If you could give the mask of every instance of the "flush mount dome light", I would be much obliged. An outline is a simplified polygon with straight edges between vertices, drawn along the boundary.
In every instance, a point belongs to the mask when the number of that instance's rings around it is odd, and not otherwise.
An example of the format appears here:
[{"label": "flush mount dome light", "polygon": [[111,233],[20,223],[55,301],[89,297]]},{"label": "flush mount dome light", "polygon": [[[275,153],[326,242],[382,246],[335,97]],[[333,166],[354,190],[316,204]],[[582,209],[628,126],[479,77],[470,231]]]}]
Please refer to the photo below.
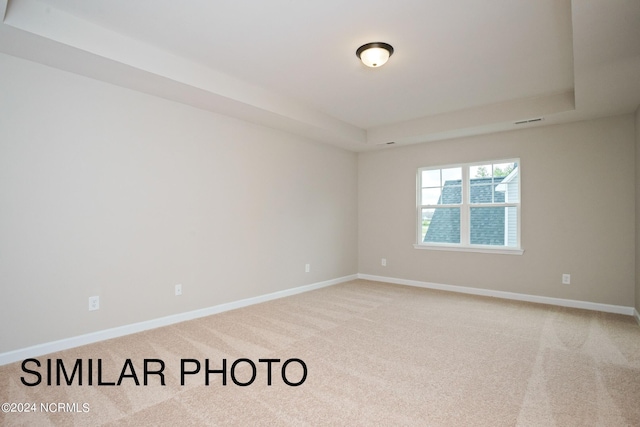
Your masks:
[{"label": "flush mount dome light", "polygon": [[379,42],[375,42],[371,43],[368,43],[358,48],[356,54],[365,65],[374,68],[379,67],[385,64],[394,51],[393,47],[387,43]]}]

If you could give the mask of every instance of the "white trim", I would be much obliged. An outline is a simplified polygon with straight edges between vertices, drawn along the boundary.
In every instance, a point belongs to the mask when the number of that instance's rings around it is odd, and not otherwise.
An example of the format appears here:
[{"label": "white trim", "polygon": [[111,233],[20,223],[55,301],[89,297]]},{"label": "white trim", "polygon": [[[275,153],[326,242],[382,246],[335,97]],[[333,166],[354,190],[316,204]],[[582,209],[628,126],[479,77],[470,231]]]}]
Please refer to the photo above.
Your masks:
[{"label": "white trim", "polygon": [[640,315],[634,307],[629,307],[547,297],[467,287],[441,284],[363,274],[352,275],[307,285],[201,309],[95,332],[7,352],[0,354],[0,366],[30,358],[110,339],[211,315],[318,289],[358,279],[448,291],[462,293],[538,303],[628,315],[633,315],[640,325]]},{"label": "white trim", "polygon": [[424,288],[441,290],[469,294],[493,297],[505,299],[523,301],[567,307],[627,315],[634,315],[634,310],[637,317],[637,311],[632,307],[621,306],[590,302],[532,295],[501,291],[490,290],[486,289],[433,283],[371,275],[363,274],[358,274],[359,279],[404,285]]},{"label": "white trim", "polygon": [[457,252],[465,252],[488,253],[496,254],[517,255],[521,255],[524,253],[524,249],[518,248],[512,248],[504,246],[491,247],[483,246],[466,246],[451,244],[452,245],[442,244],[426,244],[415,244],[413,245],[415,249],[428,250],[450,251]]},{"label": "white trim", "polygon": [[309,291],[342,283],[357,279],[357,275],[352,275],[280,291],[205,308],[155,319],[122,326],[73,337],[7,352],[0,354],[0,366],[22,360],[97,342],[157,328],[240,308]]}]

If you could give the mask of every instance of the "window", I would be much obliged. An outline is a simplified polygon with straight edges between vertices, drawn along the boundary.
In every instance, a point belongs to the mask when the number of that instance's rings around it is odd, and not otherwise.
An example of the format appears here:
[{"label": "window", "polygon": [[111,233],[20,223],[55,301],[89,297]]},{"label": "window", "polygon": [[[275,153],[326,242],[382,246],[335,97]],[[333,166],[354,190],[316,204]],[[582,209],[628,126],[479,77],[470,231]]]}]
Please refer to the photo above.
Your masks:
[{"label": "window", "polygon": [[460,165],[419,168],[418,173],[418,201],[417,248],[431,249],[462,250],[508,253],[522,253],[520,245],[520,163],[518,159],[512,159]]}]

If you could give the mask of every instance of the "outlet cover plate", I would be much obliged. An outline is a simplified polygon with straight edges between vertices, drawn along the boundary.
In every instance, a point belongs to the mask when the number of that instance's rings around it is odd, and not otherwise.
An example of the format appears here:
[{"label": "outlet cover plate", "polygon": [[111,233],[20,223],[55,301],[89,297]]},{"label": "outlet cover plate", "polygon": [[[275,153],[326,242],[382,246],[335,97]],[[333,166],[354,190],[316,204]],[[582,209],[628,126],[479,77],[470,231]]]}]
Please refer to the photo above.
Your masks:
[{"label": "outlet cover plate", "polygon": [[94,311],[99,309],[100,304],[99,300],[99,296],[91,296],[93,297],[89,297],[89,311]]}]

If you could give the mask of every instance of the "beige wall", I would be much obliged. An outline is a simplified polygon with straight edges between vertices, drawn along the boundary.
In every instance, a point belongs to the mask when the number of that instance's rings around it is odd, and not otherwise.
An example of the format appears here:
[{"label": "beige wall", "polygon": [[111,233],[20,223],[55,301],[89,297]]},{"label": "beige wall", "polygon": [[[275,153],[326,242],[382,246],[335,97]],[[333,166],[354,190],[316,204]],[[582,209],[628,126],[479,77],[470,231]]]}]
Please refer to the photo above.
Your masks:
[{"label": "beige wall", "polygon": [[[0,352],[238,300],[357,273],[357,155],[329,146],[81,77],[5,55],[0,55],[0,284]],[[101,310],[88,312],[88,296],[101,295]],[[173,296],[175,283],[182,283],[184,295]],[[304,264],[311,263],[311,273],[304,273]]]},{"label": "beige wall", "polygon": [[640,105],[635,114],[635,119],[636,157],[635,155],[636,163],[636,265],[635,288],[635,308],[637,312],[640,312]]},{"label": "beige wall", "polygon": [[[0,353],[52,341],[358,273],[629,306],[634,304],[634,278],[640,259],[635,253],[635,195],[640,207],[640,171],[636,177],[635,165],[640,159],[640,112],[626,116],[374,151],[358,155],[280,132],[146,95],[0,54],[0,277]],[[417,167],[512,157],[522,158],[522,237],[525,253],[521,256],[415,250],[415,173]],[[101,295],[101,310],[87,311],[87,298],[92,295]],[[561,273],[572,274],[572,285],[560,285]],[[640,282],[635,280],[635,306],[640,308]],[[173,296],[174,284],[183,283],[184,296]],[[311,273],[304,273],[305,263],[311,263]],[[388,267],[379,265],[384,256]]]},{"label": "beige wall", "polygon": [[[359,273],[411,280],[627,306],[634,305],[635,245],[635,192],[634,117],[628,115],[618,117],[437,142],[405,147],[388,148],[359,154]],[[522,198],[522,244],[525,251],[523,256],[419,250],[413,248],[416,238],[416,168],[423,166],[443,165],[514,157],[521,158]],[[562,273],[571,273],[572,285],[561,285]],[[381,266],[381,258],[387,258],[387,267]]]}]

